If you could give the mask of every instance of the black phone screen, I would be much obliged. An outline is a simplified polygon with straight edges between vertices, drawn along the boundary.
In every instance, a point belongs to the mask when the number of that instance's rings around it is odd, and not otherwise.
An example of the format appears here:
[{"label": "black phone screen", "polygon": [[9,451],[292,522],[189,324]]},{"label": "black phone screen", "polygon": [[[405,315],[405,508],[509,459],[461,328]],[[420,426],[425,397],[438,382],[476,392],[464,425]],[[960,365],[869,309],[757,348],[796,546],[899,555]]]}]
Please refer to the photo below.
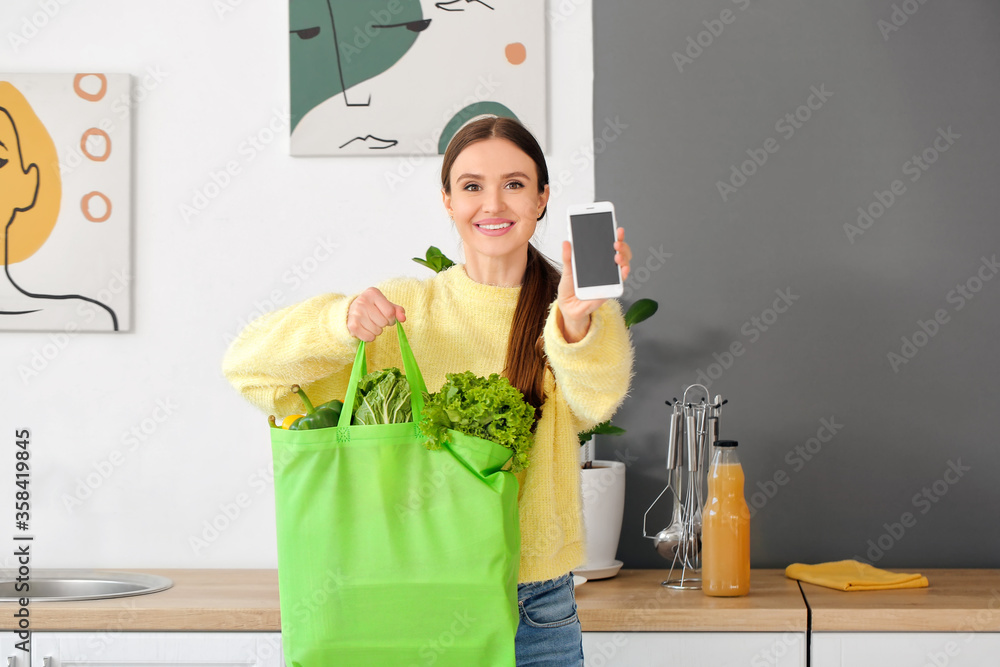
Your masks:
[{"label": "black phone screen", "polygon": [[590,287],[602,285],[615,285],[619,283],[618,269],[614,259],[615,251],[613,245],[615,241],[613,217],[612,211],[571,215],[570,220],[573,249],[573,260],[579,287]]}]

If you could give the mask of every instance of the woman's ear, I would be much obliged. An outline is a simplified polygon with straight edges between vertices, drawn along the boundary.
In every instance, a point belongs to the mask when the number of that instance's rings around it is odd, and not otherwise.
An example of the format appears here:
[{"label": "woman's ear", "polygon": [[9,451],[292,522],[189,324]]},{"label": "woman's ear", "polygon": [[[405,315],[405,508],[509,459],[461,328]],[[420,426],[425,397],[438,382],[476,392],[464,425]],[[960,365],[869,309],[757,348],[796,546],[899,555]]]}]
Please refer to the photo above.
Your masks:
[{"label": "woman's ear", "polygon": [[453,217],[453,212],[451,204],[451,196],[443,187],[441,191],[442,195],[442,200],[447,213],[448,213],[449,217]]},{"label": "woman's ear", "polygon": [[546,184],[543,189],[538,198],[537,219],[540,219],[545,212],[550,195],[550,188],[549,184]]}]

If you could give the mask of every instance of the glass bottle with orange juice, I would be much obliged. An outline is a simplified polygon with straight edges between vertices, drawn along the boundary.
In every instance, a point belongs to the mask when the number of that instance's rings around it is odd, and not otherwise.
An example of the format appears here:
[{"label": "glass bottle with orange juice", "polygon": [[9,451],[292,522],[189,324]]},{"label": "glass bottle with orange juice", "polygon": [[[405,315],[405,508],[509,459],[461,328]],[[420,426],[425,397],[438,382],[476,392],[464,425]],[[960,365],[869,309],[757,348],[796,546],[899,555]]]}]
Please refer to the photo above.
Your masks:
[{"label": "glass bottle with orange juice", "polygon": [[750,585],[750,512],[744,496],[744,474],[736,452],[738,441],[721,440],[714,443],[712,460],[708,473],[708,489],[707,500],[702,513],[702,589],[705,594],[711,596],[740,596],[748,594]]}]

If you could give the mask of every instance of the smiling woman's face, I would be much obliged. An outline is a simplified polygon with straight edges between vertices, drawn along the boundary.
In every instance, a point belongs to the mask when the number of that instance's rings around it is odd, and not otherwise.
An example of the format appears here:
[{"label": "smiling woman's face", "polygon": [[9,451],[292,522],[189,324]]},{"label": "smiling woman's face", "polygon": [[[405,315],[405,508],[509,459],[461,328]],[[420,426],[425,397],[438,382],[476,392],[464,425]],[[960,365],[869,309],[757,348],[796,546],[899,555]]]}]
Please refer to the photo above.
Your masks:
[{"label": "smiling woman's face", "polygon": [[468,145],[455,159],[449,178],[451,193],[444,193],[444,203],[455,224],[463,242],[467,262],[475,256],[485,260],[499,260],[522,261],[548,199],[548,185],[539,193],[536,165],[530,157],[514,144],[506,139],[491,138]]}]

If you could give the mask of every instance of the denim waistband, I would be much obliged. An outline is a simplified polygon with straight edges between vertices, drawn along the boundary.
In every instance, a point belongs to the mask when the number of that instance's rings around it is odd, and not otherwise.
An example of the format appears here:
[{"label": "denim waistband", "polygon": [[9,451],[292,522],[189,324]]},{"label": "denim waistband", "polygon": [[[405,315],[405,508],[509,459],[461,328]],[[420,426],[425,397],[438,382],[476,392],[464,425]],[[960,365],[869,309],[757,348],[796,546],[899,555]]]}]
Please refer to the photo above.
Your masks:
[{"label": "denim waistband", "polygon": [[563,586],[568,585],[571,581],[572,573],[567,573],[558,577],[544,581],[532,582],[518,584],[518,594],[519,600],[525,599],[534,595]]}]

